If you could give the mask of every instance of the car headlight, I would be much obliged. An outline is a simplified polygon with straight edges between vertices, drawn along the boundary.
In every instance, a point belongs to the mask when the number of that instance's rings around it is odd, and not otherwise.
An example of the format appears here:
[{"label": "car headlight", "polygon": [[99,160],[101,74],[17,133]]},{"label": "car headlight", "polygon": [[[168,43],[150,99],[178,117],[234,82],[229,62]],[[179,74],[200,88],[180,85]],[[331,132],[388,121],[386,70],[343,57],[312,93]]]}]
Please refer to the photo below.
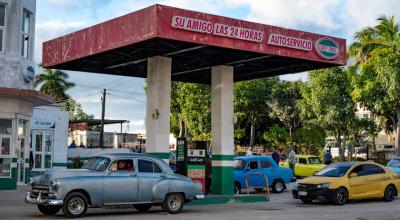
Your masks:
[{"label": "car headlight", "polygon": [[50,186],[51,184],[52,189],[56,190],[58,185],[58,181],[55,179],[50,181]]},{"label": "car headlight", "polygon": [[329,188],[330,184],[331,183],[321,183],[323,184],[319,184],[318,183],[317,188],[321,189],[325,189]]},{"label": "car headlight", "polygon": [[297,190],[299,185],[298,182],[295,182],[293,186],[293,189]]}]

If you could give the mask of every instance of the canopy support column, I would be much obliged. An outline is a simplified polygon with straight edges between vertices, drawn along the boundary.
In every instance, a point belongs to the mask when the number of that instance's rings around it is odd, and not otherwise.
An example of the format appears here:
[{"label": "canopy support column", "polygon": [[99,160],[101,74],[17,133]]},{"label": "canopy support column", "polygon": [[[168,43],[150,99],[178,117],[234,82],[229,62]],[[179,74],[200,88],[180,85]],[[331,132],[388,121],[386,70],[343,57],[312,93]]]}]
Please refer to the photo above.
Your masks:
[{"label": "canopy support column", "polygon": [[146,153],[152,154],[161,158],[168,162],[169,158],[169,143],[170,121],[170,104],[171,82],[171,66],[172,62],[171,58],[158,56],[148,58],[147,71],[147,95],[146,118]]},{"label": "canopy support column", "polygon": [[233,188],[234,184],[233,175],[233,164],[234,142],[234,123],[233,100],[233,67],[220,65],[222,66],[215,66],[211,68],[211,128],[212,136],[211,140],[212,150],[212,194],[227,195],[233,194]]}]

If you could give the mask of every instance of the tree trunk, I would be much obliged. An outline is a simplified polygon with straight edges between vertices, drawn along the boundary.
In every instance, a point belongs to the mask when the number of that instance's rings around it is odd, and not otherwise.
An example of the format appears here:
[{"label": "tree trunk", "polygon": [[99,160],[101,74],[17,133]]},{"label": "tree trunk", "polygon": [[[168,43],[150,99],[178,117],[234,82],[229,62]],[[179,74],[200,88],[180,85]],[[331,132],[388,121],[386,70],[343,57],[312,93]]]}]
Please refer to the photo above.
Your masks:
[{"label": "tree trunk", "polygon": [[250,138],[250,142],[249,147],[253,147],[254,143],[255,135],[255,121],[251,122],[251,129]]},{"label": "tree trunk", "polygon": [[[347,129],[345,129],[343,133],[343,143],[342,150],[341,161],[344,161],[345,159],[346,144],[347,140]],[[350,153],[350,158],[352,155],[352,151],[348,152]]]},{"label": "tree trunk", "polygon": [[395,151],[397,155],[400,155],[400,108],[398,108],[396,112],[397,114],[396,113],[397,118],[396,116],[397,123],[396,121],[396,126],[395,131],[396,129],[395,144]]},{"label": "tree trunk", "polygon": [[339,129],[337,132],[337,137],[336,137],[337,139],[336,146],[339,152],[339,157],[341,161],[343,161],[342,154],[343,156],[343,151],[341,143],[341,133]]},{"label": "tree trunk", "polygon": [[289,129],[290,141],[290,145],[293,146],[293,126],[290,126]]}]

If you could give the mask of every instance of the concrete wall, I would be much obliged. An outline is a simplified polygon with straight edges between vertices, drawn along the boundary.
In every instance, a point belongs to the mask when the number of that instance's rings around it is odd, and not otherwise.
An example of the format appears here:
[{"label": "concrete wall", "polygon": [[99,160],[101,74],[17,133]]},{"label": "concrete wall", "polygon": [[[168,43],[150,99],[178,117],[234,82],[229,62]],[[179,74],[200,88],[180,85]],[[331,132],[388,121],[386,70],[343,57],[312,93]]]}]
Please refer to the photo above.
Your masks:
[{"label": "concrete wall", "polygon": [[[33,60],[35,23],[36,7],[36,0],[0,0],[0,3],[6,3],[6,25],[4,47],[4,52],[0,54],[0,87],[4,87],[26,89],[33,89],[33,81],[27,82],[23,77],[22,72],[26,70],[27,67],[34,66]],[[31,22],[30,45],[30,49],[28,59],[27,59],[21,55],[22,29],[22,22],[23,10],[24,8],[33,13]]]}]

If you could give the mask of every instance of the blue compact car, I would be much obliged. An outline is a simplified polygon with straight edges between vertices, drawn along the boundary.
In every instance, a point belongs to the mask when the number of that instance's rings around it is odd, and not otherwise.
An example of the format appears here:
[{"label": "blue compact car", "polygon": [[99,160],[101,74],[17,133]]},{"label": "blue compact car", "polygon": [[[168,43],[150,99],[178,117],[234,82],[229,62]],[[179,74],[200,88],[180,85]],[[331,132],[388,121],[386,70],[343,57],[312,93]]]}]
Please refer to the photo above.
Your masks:
[{"label": "blue compact car", "polygon": [[[273,159],[269,156],[242,156],[234,158],[234,189],[235,193],[240,193],[242,189],[246,189],[246,181],[245,179],[248,174],[263,174],[268,177],[268,183],[271,188],[273,192],[280,193],[285,189],[287,184],[295,180],[292,170],[288,168],[279,167]],[[254,188],[257,190],[264,188],[266,185],[265,176],[256,175],[258,176],[248,175],[248,184],[249,188]]]},{"label": "blue compact car", "polygon": [[388,162],[387,167],[391,170],[399,175],[400,175],[400,157],[397,157],[393,158]]}]

